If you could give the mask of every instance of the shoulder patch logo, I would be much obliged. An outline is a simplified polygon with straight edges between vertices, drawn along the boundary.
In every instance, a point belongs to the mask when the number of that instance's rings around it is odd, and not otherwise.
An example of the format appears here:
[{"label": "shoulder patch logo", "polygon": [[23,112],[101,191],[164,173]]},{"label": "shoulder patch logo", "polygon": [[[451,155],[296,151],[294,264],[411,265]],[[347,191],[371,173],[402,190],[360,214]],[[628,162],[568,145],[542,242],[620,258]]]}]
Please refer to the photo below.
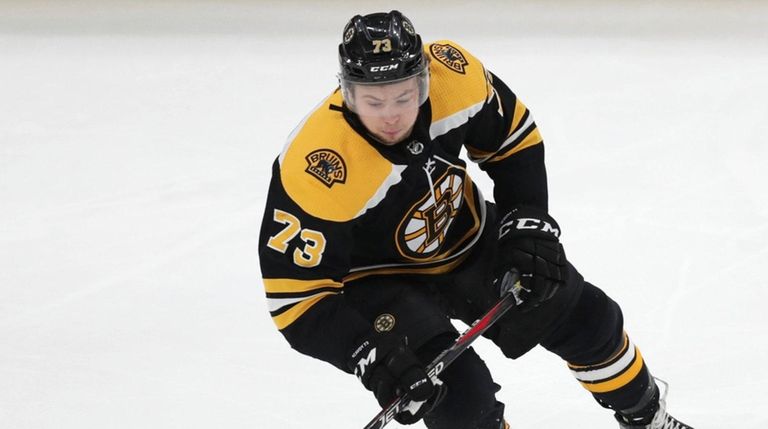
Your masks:
[{"label": "shoulder patch logo", "polygon": [[305,171],[319,180],[329,188],[336,183],[345,183],[347,171],[345,163],[341,156],[333,150],[327,149],[320,149],[312,152],[305,157],[308,165]]},{"label": "shoulder patch logo", "polygon": [[467,60],[459,49],[449,44],[439,44],[435,43],[430,46],[430,51],[433,57],[453,71],[461,74],[465,74],[465,67],[469,65]]}]

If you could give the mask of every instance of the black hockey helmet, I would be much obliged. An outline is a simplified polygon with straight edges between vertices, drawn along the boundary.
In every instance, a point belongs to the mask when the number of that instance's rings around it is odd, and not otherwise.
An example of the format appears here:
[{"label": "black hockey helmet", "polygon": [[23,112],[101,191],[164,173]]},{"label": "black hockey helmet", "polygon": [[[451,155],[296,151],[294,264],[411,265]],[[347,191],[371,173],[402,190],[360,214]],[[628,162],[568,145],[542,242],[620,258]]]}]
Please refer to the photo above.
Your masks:
[{"label": "black hockey helmet", "polygon": [[339,79],[345,100],[349,106],[349,91],[353,84],[383,84],[397,82],[415,76],[422,76],[421,89],[421,102],[425,101],[428,91],[428,59],[424,54],[421,38],[415,31],[411,21],[396,9],[388,13],[375,13],[362,16],[357,14],[344,27],[342,42],[339,46],[339,56],[340,68]]},{"label": "black hockey helmet", "polygon": [[398,11],[394,10],[388,13],[375,13],[363,16],[357,14],[344,26],[343,41],[339,46],[340,78],[354,82],[367,83],[380,83],[397,80],[419,74],[426,66],[421,38],[415,31],[410,21]]}]

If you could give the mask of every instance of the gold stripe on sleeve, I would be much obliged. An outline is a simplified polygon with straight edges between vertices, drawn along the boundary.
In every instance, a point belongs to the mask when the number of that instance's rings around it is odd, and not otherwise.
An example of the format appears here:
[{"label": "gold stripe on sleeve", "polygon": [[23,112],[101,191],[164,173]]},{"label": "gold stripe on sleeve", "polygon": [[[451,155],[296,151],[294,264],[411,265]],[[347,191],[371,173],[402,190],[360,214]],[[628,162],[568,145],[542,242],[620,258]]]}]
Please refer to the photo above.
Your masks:
[{"label": "gold stripe on sleeve", "polygon": [[281,330],[293,323],[310,308],[326,296],[328,295],[335,294],[334,292],[325,292],[316,295],[310,298],[300,302],[295,305],[288,310],[272,318],[273,321],[279,330]]},{"label": "gold stripe on sleeve", "polygon": [[528,109],[520,100],[516,98],[516,104],[515,102],[514,112],[509,132],[508,131],[508,136],[514,133],[520,125],[522,119],[524,115]]},{"label": "gold stripe on sleeve", "polygon": [[468,154],[472,159],[481,159],[486,158],[494,154],[492,152],[480,150],[470,146],[465,146]]},{"label": "gold stripe on sleeve", "polygon": [[507,158],[512,155],[537,144],[543,143],[543,139],[537,127],[536,127],[518,144],[508,151],[504,153],[491,158],[488,162],[497,162]]},{"label": "gold stripe on sleeve", "polygon": [[336,282],[330,279],[306,280],[301,280],[282,278],[264,278],[263,281],[266,293],[305,292],[320,288],[331,287],[339,289],[343,287],[342,283]]}]

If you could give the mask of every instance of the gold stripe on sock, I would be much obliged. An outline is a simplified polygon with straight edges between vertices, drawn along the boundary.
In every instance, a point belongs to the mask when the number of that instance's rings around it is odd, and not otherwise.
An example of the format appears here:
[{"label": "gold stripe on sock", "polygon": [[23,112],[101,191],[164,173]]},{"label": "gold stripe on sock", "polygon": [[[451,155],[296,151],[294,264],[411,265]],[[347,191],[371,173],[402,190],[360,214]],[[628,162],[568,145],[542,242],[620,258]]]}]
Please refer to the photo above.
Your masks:
[{"label": "gold stripe on sock", "polygon": [[621,374],[614,378],[598,383],[581,383],[585,389],[593,393],[603,393],[616,390],[630,383],[639,373],[643,367],[644,361],[638,348],[635,349],[636,355],[635,361]]}]

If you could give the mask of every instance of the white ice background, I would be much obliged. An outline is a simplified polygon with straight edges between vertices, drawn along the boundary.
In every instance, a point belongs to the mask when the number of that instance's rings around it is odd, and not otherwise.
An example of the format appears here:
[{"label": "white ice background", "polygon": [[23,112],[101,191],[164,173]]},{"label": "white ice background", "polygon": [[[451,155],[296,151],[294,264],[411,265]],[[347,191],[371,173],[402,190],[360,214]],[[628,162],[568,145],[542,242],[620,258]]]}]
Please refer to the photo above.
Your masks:
[{"label": "white ice background", "polygon": [[[486,62],[532,109],[546,142],[552,215],[560,222],[567,254],[584,275],[623,305],[627,329],[656,375],[670,381],[669,410],[697,428],[768,428],[768,321],[765,310],[768,299],[768,171],[768,3],[755,1],[641,2],[556,1],[496,2],[292,2],[192,1],[188,2],[4,1],[0,3],[0,428],[256,428],[260,429],[361,428],[378,409],[373,398],[354,378],[291,350],[269,319],[258,267],[257,240],[271,164],[295,124],[335,86],[336,48],[344,22],[355,13],[401,8],[427,40],[453,38]],[[499,394],[513,428],[616,428],[610,413],[596,405],[557,358],[538,348],[517,361],[508,361],[484,339],[477,347],[503,388]],[[475,177],[489,196],[491,184],[476,170]]]}]

